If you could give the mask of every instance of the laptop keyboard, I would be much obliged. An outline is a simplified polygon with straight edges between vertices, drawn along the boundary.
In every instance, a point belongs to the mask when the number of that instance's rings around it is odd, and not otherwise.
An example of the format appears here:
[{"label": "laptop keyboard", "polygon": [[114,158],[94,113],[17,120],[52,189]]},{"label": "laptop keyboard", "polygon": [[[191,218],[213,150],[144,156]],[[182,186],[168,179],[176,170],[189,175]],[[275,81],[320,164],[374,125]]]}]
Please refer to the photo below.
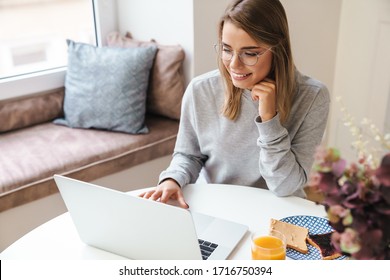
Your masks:
[{"label": "laptop keyboard", "polygon": [[218,246],[217,244],[202,240],[203,239],[198,239],[199,245],[200,247],[203,260],[207,260],[208,258],[211,254]]}]

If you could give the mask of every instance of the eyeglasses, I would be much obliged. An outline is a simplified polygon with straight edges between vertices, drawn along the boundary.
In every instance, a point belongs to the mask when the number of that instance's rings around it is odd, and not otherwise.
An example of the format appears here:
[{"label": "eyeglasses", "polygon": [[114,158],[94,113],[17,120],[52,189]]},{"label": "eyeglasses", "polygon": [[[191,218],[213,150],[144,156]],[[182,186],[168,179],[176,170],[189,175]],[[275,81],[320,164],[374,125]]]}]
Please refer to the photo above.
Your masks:
[{"label": "eyeglasses", "polygon": [[[260,52],[254,51],[245,50],[237,52],[238,57],[240,61],[244,64],[248,66],[252,66],[256,64],[258,61],[259,57],[271,49],[272,47],[269,48]],[[234,51],[228,48],[218,44],[215,44],[214,47],[215,51],[217,52],[221,59],[225,61],[229,61],[233,58],[234,52]]]}]

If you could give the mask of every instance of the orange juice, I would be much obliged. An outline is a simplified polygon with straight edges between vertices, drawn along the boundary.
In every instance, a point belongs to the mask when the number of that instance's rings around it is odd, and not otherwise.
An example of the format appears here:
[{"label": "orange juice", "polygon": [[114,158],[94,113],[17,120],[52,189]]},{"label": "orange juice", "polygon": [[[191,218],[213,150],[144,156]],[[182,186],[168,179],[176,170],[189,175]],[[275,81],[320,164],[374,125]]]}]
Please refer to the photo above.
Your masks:
[{"label": "orange juice", "polygon": [[253,239],[252,248],[252,259],[257,260],[284,260],[286,257],[286,249],[285,245],[281,239],[277,237],[273,236],[260,236]]}]

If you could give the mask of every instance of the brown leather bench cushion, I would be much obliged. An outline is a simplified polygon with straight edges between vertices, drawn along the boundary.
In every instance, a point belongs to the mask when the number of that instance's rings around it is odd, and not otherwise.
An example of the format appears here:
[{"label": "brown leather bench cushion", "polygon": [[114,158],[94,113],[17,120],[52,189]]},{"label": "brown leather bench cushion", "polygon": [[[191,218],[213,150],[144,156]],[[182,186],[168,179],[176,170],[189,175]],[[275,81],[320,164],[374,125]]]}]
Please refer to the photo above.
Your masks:
[{"label": "brown leather bench cushion", "polygon": [[147,134],[134,135],[123,133],[90,129],[77,129],[56,125],[48,122],[22,129],[11,131],[1,135],[0,146],[0,212],[46,196],[58,192],[52,177],[55,174],[61,174],[86,181],[90,181],[159,157],[172,153],[178,129],[178,121],[162,117],[147,115],[146,124],[151,132]]},{"label": "brown leather bench cushion", "polygon": [[24,96],[17,98],[8,99],[4,100],[0,100],[0,135],[5,132],[14,130],[50,121],[63,115],[62,108],[64,96],[64,88],[60,88],[55,90],[29,96]]}]

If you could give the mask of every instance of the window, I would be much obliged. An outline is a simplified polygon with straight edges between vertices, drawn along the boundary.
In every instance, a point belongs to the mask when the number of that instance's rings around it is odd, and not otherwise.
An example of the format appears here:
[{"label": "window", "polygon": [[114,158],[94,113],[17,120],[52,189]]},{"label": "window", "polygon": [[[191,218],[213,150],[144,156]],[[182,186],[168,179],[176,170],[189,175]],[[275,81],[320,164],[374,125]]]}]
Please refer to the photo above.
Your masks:
[{"label": "window", "polygon": [[95,44],[95,30],[92,0],[0,0],[0,39],[0,79],[49,69],[53,69],[65,66],[67,61],[67,52],[66,39],[70,39],[81,42]]}]

